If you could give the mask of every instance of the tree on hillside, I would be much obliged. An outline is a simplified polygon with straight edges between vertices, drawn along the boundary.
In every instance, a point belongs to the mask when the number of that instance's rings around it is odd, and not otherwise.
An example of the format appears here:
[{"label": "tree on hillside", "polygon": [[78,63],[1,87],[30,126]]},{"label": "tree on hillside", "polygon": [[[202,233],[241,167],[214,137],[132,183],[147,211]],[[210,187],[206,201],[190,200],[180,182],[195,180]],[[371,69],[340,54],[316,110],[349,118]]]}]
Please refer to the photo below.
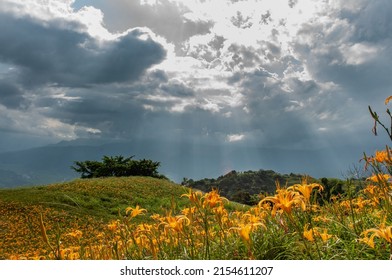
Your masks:
[{"label": "tree on hillside", "polygon": [[104,156],[101,162],[97,161],[74,161],[75,166],[71,166],[72,169],[81,174],[81,178],[113,177],[134,176],[146,176],[160,178],[165,178],[165,176],[158,173],[157,169],[160,165],[160,162],[155,162],[151,160],[146,159],[138,160],[133,160],[134,155],[130,157],[116,156]]}]

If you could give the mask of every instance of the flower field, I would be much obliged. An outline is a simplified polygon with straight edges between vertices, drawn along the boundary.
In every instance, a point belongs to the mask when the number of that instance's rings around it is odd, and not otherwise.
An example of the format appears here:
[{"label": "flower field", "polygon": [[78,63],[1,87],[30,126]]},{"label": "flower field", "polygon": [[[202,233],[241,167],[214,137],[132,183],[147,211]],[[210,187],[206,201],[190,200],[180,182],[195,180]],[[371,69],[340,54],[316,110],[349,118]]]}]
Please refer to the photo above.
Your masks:
[{"label": "flower field", "polygon": [[[76,215],[64,210],[58,210],[40,205],[27,206],[17,202],[1,202],[0,213],[2,217],[0,228],[2,234],[0,256],[4,259],[389,259],[392,253],[391,198],[390,175],[376,175],[368,179],[368,185],[364,189],[344,197],[334,197],[328,202],[318,203],[318,193],[323,192],[323,186],[317,183],[310,183],[306,177],[298,184],[283,187],[278,184],[275,194],[260,199],[259,204],[253,207],[234,207],[216,191],[205,193],[189,189],[178,197],[184,204],[180,207],[173,202],[159,213],[152,213],[141,204],[126,207],[113,219],[96,218],[90,215]],[[386,164],[390,154],[389,150],[376,153],[374,157],[368,157],[369,164],[377,165]],[[388,157],[381,158],[380,154],[386,152]]]}]

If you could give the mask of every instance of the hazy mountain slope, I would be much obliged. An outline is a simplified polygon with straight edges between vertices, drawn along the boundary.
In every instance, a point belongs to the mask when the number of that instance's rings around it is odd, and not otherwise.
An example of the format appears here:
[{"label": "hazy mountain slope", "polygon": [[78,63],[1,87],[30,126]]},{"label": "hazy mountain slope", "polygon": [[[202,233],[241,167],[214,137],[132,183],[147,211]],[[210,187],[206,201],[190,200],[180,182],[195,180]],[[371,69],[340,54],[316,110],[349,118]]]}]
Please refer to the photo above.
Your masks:
[{"label": "hazy mountain slope", "polygon": [[350,164],[357,163],[360,158],[360,151],[358,158],[349,159],[347,150],[343,149],[334,154],[326,150],[295,150],[259,148],[250,146],[244,148],[234,144],[218,145],[211,143],[184,143],[179,140],[168,141],[155,139],[149,140],[105,143],[104,141],[86,140],[82,139],[31,149],[4,153],[0,153],[0,169],[11,171],[8,175],[3,172],[3,178],[0,183],[9,187],[21,185],[43,184],[68,180],[79,177],[70,167],[74,161],[99,160],[105,155],[113,156],[117,155],[130,156],[134,155],[136,159],[146,158],[155,161],[159,161],[161,165],[158,171],[172,180],[179,183],[184,177],[196,180],[204,178],[215,178],[232,170],[240,171],[266,169],[282,173],[288,173],[307,174],[315,178],[326,177],[339,177],[350,168]]}]

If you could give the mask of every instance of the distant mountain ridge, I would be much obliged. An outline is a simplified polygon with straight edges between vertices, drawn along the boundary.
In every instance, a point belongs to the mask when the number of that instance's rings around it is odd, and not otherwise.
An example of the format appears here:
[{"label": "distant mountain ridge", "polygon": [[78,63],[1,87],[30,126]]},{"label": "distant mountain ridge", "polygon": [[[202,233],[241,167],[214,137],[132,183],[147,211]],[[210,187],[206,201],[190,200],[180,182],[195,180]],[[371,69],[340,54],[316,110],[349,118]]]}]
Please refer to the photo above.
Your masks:
[{"label": "distant mountain ridge", "polygon": [[11,186],[19,186],[28,185],[29,183],[29,178],[8,170],[4,170],[0,169],[0,188],[5,188]]},{"label": "distant mountain ridge", "polygon": [[[114,156],[121,155],[126,157],[133,156],[137,159],[150,159],[161,163],[159,172],[175,182],[179,183],[185,177],[197,180],[204,178],[216,178],[230,170],[247,170],[270,169],[282,173],[308,174],[316,178],[327,177],[337,177],[349,168],[350,162],[358,162],[357,158],[351,159],[346,148],[339,151],[339,158],[335,158],[328,150],[292,150],[272,148],[262,148],[255,146],[242,146],[235,143],[226,143],[218,145],[217,143],[196,141],[193,143],[185,142],[180,139],[135,139],[126,141],[94,139],[80,139],[69,141],[63,141],[56,144],[16,151],[0,153],[0,170],[3,170],[0,179],[0,187],[13,187],[25,185],[38,185],[66,181],[79,177],[80,176],[69,167],[76,161],[99,160],[104,156]],[[349,162],[343,166],[343,159]]]}]

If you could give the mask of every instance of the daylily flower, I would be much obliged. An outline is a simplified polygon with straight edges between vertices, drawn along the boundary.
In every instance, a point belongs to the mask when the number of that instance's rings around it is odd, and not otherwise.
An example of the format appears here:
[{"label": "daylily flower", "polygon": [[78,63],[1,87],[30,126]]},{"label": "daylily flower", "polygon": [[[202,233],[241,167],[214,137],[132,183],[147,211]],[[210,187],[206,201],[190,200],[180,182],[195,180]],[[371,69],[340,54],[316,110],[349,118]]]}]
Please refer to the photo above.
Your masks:
[{"label": "daylily flower", "polygon": [[383,224],[379,227],[381,228],[372,228],[367,230],[363,232],[363,234],[366,238],[369,233],[374,233],[372,234],[371,234],[370,239],[374,239],[376,237],[386,240],[387,242],[392,244],[392,226],[387,226],[386,228],[384,224]]},{"label": "daylily flower", "polygon": [[180,195],[182,196],[180,197],[189,197],[187,198],[191,201],[190,202],[194,203],[198,203],[200,200],[201,195],[202,197],[202,192],[198,191],[193,191],[191,188],[187,194]]},{"label": "daylily flower", "polygon": [[130,211],[131,213],[130,215],[132,218],[137,216],[140,215],[141,215],[145,212],[147,212],[147,210],[139,207],[139,206],[138,204],[135,208],[129,207],[126,208],[126,213],[127,215]]},{"label": "daylily flower", "polygon": [[261,226],[265,228],[265,225],[261,223],[254,223],[252,224],[242,224],[238,227],[234,227],[230,229],[236,229],[241,239],[248,244],[250,243],[250,234],[256,227]]},{"label": "daylily flower", "polygon": [[314,240],[314,230],[312,229],[308,229],[308,225],[306,225],[304,229],[303,235],[308,241],[313,242]]},{"label": "daylily flower", "polygon": [[301,206],[304,211],[305,209],[305,204],[303,198],[304,197],[297,192],[296,192],[286,189],[278,189],[276,195],[267,197],[262,200],[261,200],[259,204],[261,205],[268,201],[273,203],[272,215],[274,216],[278,210],[281,210],[289,214],[291,213],[293,206],[297,205]]},{"label": "daylily flower", "polygon": [[107,226],[110,231],[114,231],[113,232],[117,230],[119,223],[119,221],[117,220],[115,221],[113,221],[109,224]]},{"label": "daylily flower", "polygon": [[385,105],[387,105],[390,101],[392,98],[392,96],[390,96],[386,98],[385,101]]},{"label": "daylily flower", "polygon": [[323,231],[321,234],[318,230],[317,233],[317,235],[320,236],[324,243],[325,242],[329,240],[329,239],[333,237],[333,235],[327,233],[327,229],[323,229]]},{"label": "daylily flower", "polygon": [[215,189],[210,192],[204,195],[203,198],[204,200],[203,205],[204,207],[209,206],[210,208],[214,208],[216,205],[221,204],[222,204],[223,200],[228,200],[224,198],[223,198],[219,195],[217,189],[216,191]]},{"label": "daylily flower", "polygon": [[367,178],[366,180],[368,180],[376,183],[380,183],[388,181],[391,177],[389,174],[377,174]]},{"label": "daylily flower", "polygon": [[297,192],[301,193],[304,198],[305,202],[308,203],[310,202],[310,199],[313,189],[317,188],[320,192],[321,191],[323,190],[323,186],[317,183],[307,184],[307,178],[305,178],[302,182],[301,184],[296,184],[292,186],[289,187],[288,190],[299,191]]},{"label": "daylily flower", "polygon": [[191,224],[190,223],[190,220],[184,215],[179,215],[174,217],[170,215],[165,218],[166,221],[162,223],[167,228],[169,228],[174,230],[177,232],[182,232],[184,224],[187,225]]},{"label": "daylily flower", "polygon": [[374,236],[371,236],[370,238],[366,236],[363,238],[357,239],[361,242],[365,243],[370,246],[370,247],[374,249],[375,247],[374,240]]},{"label": "daylily flower", "polygon": [[67,235],[77,239],[80,239],[81,238],[83,234],[82,231],[79,230],[75,230],[71,232],[67,234]]}]

